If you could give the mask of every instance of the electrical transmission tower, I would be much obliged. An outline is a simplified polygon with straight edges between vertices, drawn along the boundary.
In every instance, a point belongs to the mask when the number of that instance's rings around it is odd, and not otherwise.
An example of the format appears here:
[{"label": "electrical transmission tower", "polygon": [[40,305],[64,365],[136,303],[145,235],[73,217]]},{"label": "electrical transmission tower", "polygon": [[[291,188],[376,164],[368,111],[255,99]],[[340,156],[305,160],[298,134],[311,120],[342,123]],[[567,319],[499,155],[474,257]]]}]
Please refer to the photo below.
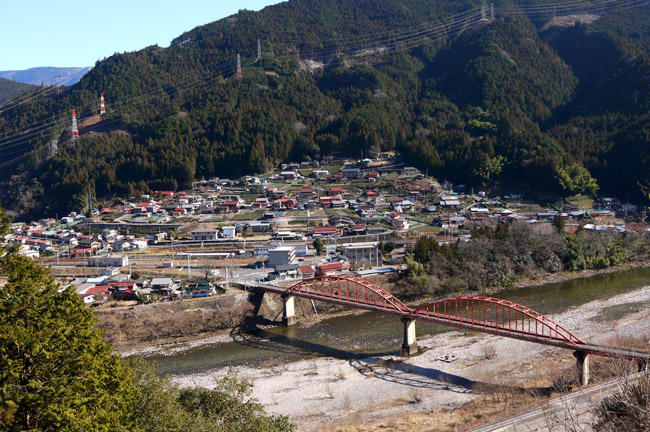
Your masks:
[{"label": "electrical transmission tower", "polygon": [[258,38],[257,45],[257,60],[255,61],[260,61],[262,56],[261,40],[259,39]]},{"label": "electrical transmission tower", "polygon": [[241,61],[240,54],[237,54],[237,70],[236,74],[237,78],[242,78],[243,74],[242,75],[241,65]]},{"label": "electrical transmission tower", "polygon": [[72,114],[72,121],[71,140],[73,141],[77,140],[79,137],[79,133],[77,123],[76,114],[76,110],[73,109]]},{"label": "electrical transmission tower", "polygon": [[106,113],[105,106],[104,94],[102,93],[101,92],[100,101],[100,117],[103,118]]}]

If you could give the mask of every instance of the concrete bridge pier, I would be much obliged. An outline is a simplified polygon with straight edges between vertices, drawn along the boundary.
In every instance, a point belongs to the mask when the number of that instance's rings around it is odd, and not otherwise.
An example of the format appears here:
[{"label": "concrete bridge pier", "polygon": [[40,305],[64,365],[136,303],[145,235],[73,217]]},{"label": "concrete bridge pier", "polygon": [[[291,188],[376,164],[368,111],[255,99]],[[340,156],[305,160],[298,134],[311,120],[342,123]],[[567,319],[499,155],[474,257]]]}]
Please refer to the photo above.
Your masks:
[{"label": "concrete bridge pier", "polygon": [[589,361],[588,354],[583,351],[574,351],[573,354],[577,361],[577,366],[578,382],[581,387],[587,386],[589,382]]},{"label": "concrete bridge pier", "polygon": [[404,337],[402,346],[401,351],[401,356],[410,356],[418,352],[418,345],[417,347],[415,320],[404,316],[401,320],[404,325]]},{"label": "concrete bridge pier", "polygon": [[285,326],[291,326],[297,324],[297,319],[295,315],[295,310],[294,297],[289,295],[282,295],[283,303],[283,315],[282,324]]}]

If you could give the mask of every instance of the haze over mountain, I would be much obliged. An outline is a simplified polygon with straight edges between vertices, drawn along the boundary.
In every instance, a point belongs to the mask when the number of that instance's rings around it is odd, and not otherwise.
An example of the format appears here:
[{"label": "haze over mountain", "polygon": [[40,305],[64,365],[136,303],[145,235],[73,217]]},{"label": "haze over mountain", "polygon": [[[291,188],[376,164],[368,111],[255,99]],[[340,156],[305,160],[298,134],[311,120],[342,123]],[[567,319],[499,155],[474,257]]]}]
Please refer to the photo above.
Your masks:
[{"label": "haze over mountain", "polygon": [[24,70],[20,70],[0,71],[0,77],[18,82],[36,85],[55,85],[59,84],[70,86],[76,84],[93,67],[36,67]]},{"label": "haze over mountain", "polygon": [[[558,194],[595,193],[598,188],[626,199],[642,197],[638,184],[650,184],[650,153],[645,136],[650,136],[650,56],[650,6],[640,1],[589,1],[584,3],[495,1],[495,20],[478,0],[425,2],[418,0],[293,0],[253,12],[246,11],[187,32],[173,40],[169,48],[151,47],[136,52],[114,55],[98,63],[79,83],[59,94],[54,91],[0,115],[0,167],[6,181],[4,202],[19,213],[69,210],[90,191],[99,197],[128,196],[155,189],[175,189],[189,185],[194,179],[262,172],[281,161],[317,158],[336,151],[359,157],[394,148],[403,151],[408,161],[437,176],[477,187],[515,181]],[[70,113],[76,108],[82,137],[73,145],[69,141]],[[106,94],[107,117],[98,123],[99,92]],[[243,79],[235,78],[237,52],[242,55]],[[257,39],[261,39],[262,57],[257,59]]]}]

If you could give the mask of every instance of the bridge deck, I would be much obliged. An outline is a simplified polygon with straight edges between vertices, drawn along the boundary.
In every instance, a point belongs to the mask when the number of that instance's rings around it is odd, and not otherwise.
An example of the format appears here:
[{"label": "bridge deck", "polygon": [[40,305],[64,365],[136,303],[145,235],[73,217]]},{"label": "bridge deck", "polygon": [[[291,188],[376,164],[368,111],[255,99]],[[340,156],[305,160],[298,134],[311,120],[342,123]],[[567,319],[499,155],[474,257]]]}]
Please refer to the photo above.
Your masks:
[{"label": "bridge deck", "polygon": [[633,361],[650,362],[650,352],[646,352],[608,347],[584,343],[575,343],[547,336],[541,336],[533,334],[528,334],[501,326],[490,326],[485,323],[471,322],[465,319],[432,316],[424,311],[410,310],[406,311],[398,310],[388,305],[376,304],[368,302],[355,301],[335,296],[329,296],[307,292],[293,291],[289,289],[265,284],[259,284],[255,286],[269,293],[287,295],[338,304],[344,306],[389,314],[432,323],[444,326],[496,335],[576,351],[581,351],[591,354],[613,358],[619,358]]}]

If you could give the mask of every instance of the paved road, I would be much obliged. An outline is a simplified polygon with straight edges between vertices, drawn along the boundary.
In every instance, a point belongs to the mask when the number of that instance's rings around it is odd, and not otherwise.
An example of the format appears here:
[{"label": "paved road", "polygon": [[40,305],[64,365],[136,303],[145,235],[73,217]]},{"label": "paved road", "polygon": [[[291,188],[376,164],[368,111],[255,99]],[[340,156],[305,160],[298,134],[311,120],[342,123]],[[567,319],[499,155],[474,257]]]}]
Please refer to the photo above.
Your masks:
[{"label": "paved road", "polygon": [[[604,398],[619,390],[621,381],[617,379],[585,389],[569,395],[554,399],[546,406],[510,418],[491,425],[472,430],[471,432],[523,432],[562,431],[569,430],[564,425],[571,424],[577,426],[575,430],[590,431],[589,425],[593,419],[592,409]],[[628,376],[627,380],[637,380],[641,373]]]}]

